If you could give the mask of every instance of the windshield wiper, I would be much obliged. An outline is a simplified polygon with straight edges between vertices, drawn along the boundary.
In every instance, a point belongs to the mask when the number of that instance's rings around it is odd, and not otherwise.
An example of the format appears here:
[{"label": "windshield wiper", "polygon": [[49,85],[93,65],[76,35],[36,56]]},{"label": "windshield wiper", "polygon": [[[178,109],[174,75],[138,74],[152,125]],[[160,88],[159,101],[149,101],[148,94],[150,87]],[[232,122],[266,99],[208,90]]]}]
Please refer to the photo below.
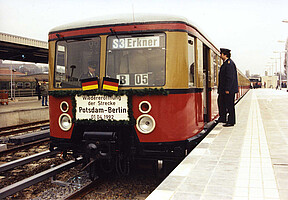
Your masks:
[{"label": "windshield wiper", "polygon": [[58,39],[59,40],[63,40],[67,42],[67,40],[62,36],[58,33],[56,35]]},{"label": "windshield wiper", "polygon": [[119,39],[119,38],[116,32],[111,28],[110,29],[111,33],[116,36],[117,39]]}]

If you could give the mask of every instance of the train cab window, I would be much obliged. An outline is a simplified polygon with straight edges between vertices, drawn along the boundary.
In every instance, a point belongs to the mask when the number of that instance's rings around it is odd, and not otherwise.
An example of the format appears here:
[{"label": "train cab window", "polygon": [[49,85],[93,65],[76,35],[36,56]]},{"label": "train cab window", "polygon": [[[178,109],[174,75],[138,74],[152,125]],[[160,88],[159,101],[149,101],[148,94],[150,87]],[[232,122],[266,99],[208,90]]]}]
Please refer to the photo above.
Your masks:
[{"label": "train cab window", "polygon": [[189,79],[188,77],[189,83],[189,87],[193,87],[195,84],[195,55],[194,38],[190,36],[188,36],[188,73]]},{"label": "train cab window", "polygon": [[55,72],[54,87],[57,88],[80,88],[81,84],[80,80],[83,79],[99,76],[100,74],[100,37],[96,37],[94,38],[87,38],[79,40],[71,40],[61,41],[57,42],[57,51]]},{"label": "train cab window", "polygon": [[106,71],[106,76],[113,78],[116,78],[120,80],[120,86],[163,86],[165,83],[165,34],[145,34],[143,35],[127,35],[109,36],[107,40]]}]

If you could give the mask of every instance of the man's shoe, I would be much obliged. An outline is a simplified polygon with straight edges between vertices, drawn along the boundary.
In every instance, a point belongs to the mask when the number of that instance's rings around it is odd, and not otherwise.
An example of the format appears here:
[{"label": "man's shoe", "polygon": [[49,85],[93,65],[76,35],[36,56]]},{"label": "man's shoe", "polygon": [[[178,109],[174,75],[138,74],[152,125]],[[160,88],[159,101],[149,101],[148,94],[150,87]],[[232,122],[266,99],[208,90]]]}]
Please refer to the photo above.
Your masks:
[{"label": "man's shoe", "polygon": [[227,127],[234,126],[234,124],[231,124],[227,123],[222,126]]}]

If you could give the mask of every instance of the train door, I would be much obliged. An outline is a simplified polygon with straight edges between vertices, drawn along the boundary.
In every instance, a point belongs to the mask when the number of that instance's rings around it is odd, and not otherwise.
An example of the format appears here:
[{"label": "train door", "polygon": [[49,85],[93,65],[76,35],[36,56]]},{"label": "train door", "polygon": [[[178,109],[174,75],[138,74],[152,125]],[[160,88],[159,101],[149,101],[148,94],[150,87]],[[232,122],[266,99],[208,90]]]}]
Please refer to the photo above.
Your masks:
[{"label": "train door", "polygon": [[[195,52],[196,50],[195,56],[196,54],[195,63],[196,63],[195,68],[195,81],[196,87],[202,90],[203,88],[203,44],[197,37],[195,40]],[[197,115],[197,121],[199,122],[203,122],[204,120],[204,106],[206,101],[205,98],[206,94],[204,90],[202,93],[201,91],[201,96],[196,100],[196,104],[199,111]]]},{"label": "train door", "polygon": [[209,48],[205,45],[203,45],[203,97],[204,115],[204,122],[208,122],[210,117],[209,118],[210,108],[209,88]]}]

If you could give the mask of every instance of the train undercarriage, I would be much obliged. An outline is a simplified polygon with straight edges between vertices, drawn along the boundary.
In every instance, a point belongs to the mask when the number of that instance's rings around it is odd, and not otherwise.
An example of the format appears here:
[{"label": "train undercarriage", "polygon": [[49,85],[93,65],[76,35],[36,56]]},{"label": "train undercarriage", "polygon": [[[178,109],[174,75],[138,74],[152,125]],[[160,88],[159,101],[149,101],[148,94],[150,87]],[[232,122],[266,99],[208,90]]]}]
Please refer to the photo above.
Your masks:
[{"label": "train undercarriage", "polygon": [[[153,143],[140,143],[134,130],[130,128],[113,128],[121,131],[99,131],[85,130],[74,135],[71,140],[67,140],[51,138],[52,142],[49,150],[56,150],[63,151],[63,155],[70,154],[75,158],[82,156],[84,161],[82,170],[87,170],[92,180],[99,176],[113,172],[116,172],[120,175],[128,175],[132,166],[139,161],[144,160],[154,162],[155,171],[157,171],[159,166],[157,163],[164,163],[168,162],[177,163],[181,162],[190,151],[203,139],[204,135],[198,134],[198,136],[184,141]],[[83,130],[83,128],[79,127],[74,130]]]}]

